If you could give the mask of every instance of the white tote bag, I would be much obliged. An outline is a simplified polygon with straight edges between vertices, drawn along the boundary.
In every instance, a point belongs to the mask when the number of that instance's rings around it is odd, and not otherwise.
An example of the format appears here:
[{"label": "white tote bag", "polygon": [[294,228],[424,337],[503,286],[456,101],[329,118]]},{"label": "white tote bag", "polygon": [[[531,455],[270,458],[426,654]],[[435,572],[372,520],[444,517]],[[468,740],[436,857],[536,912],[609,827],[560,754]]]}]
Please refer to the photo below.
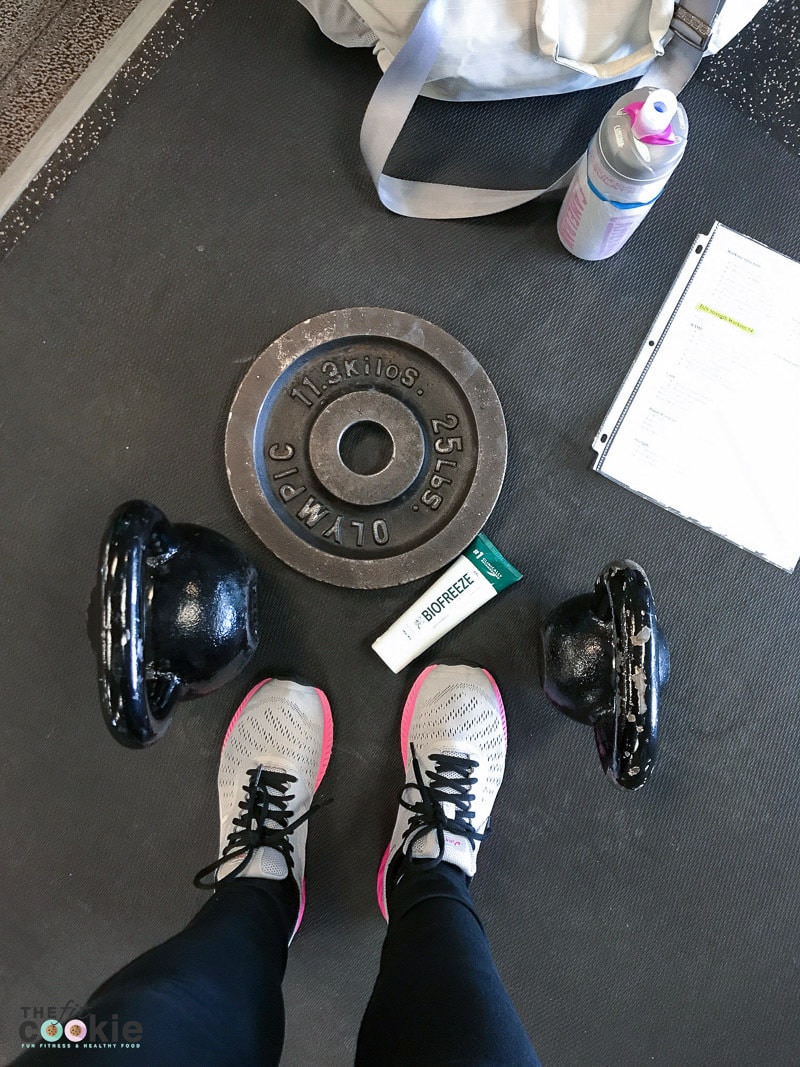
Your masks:
[{"label": "white tote bag", "polygon": [[[413,217],[452,218],[485,215],[522,204],[549,190],[494,190],[397,179],[384,174],[384,166],[418,95],[453,101],[492,100],[570,92],[638,77],[641,83],[681,91],[705,55],[718,51],[752,19],[765,0],[687,0],[687,6],[664,0],[301,0],[330,39],[349,47],[372,47],[384,74],[367,109],[361,132],[361,149],[382,202],[392,211]],[[568,171],[547,189],[564,187],[572,172]]]}]

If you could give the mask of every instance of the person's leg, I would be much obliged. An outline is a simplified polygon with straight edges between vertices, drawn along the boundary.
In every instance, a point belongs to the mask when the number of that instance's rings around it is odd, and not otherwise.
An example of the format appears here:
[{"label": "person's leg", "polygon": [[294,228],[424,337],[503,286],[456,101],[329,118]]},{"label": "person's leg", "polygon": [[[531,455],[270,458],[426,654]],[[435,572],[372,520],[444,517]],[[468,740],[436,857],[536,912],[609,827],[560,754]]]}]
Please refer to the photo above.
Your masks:
[{"label": "person's leg", "polygon": [[413,1064],[418,1067],[538,1067],[539,1062],[493,962],[488,942],[468,890],[480,842],[487,832],[490,812],[503,775],[506,744],[505,717],[499,691],[488,673],[476,668],[440,666],[423,671],[406,702],[401,730],[401,746],[407,773],[395,830],[378,876],[379,902],[389,925],[378,978],[359,1033],[356,1067]]},{"label": "person's leg", "polygon": [[[275,1065],[279,1061],[284,1037],[284,1017],[281,987],[289,945],[303,914],[306,821],[317,807],[311,801],[328,764],[332,743],[332,721],[327,700],[320,690],[278,679],[259,684],[244,700],[229,727],[223,746],[218,779],[221,827],[220,858],[198,874],[195,884],[215,890],[214,895],[182,932],[136,959],[104,984],[91,996],[85,1011],[76,1015],[89,1027],[84,1039],[70,1045],[70,1063],[115,1064],[139,1054],[150,1067]],[[139,1024],[138,1052],[95,1046],[126,1042],[124,1024]],[[40,1064],[52,1048],[38,1046],[16,1061],[26,1067]]]},{"label": "person's leg", "polygon": [[[277,1065],[285,1033],[281,987],[289,941],[297,919],[300,897],[293,878],[281,880],[241,879],[223,884],[183,931],[134,960],[96,990],[82,1012],[61,1020],[64,1025],[76,1016],[88,1028],[84,1039],[70,1047],[70,1062],[92,1064],[131,1063],[138,1054],[149,1067],[176,1067],[183,1064],[209,1065],[238,1064]],[[38,1046],[15,1061],[22,1067],[52,1063],[51,1048]],[[114,1042],[115,1034],[120,1045],[131,1035],[142,1047],[138,1050],[86,1047]],[[68,1034],[59,1044],[69,1045]]]}]

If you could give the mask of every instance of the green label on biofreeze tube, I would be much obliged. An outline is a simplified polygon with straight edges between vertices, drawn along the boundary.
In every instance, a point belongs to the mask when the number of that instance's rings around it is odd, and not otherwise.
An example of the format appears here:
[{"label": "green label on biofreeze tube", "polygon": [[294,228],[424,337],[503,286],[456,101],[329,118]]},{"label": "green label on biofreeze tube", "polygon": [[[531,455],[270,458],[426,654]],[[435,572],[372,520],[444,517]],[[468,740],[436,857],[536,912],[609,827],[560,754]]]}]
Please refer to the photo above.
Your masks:
[{"label": "green label on biofreeze tube", "polygon": [[464,554],[481,572],[492,584],[498,593],[523,577],[521,573],[509,563],[487,537],[480,533]]}]

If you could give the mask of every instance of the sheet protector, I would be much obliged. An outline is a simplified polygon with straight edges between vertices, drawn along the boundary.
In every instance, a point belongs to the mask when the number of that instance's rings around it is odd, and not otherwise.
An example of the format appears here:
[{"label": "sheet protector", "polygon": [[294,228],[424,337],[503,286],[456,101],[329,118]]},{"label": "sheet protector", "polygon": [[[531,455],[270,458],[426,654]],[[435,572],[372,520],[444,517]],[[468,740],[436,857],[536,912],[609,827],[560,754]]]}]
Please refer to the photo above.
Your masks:
[{"label": "sheet protector", "polygon": [[800,264],[717,222],[709,234],[697,238],[634,363],[592,444],[597,456],[593,466],[599,473],[789,572],[800,558]]}]

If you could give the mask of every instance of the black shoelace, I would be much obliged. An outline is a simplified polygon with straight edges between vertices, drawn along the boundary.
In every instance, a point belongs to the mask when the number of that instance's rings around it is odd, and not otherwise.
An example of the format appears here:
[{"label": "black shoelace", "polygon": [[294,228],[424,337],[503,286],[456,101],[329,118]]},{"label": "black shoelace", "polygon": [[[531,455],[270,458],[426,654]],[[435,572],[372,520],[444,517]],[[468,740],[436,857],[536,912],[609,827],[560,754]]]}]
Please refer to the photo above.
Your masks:
[{"label": "black shoelace", "polygon": [[[484,834],[477,833],[471,824],[476,814],[469,808],[476,796],[469,790],[477,783],[477,778],[471,776],[479,763],[462,756],[443,754],[430,754],[435,769],[425,771],[430,783],[425,782],[415,748],[412,742],[411,753],[415,782],[406,784],[399,803],[413,814],[404,835],[404,862],[411,862],[414,843],[430,831],[435,831],[439,853],[434,857],[423,859],[413,858],[414,868],[418,870],[430,869],[438,865],[444,857],[446,832],[466,838],[474,851],[476,842],[483,840],[489,832],[488,822]],[[412,804],[403,799],[408,789],[418,789],[420,799]],[[454,805],[455,811],[452,818],[445,815],[444,804]]]},{"label": "black shoelace", "polygon": [[[201,889],[210,889],[237,876],[248,864],[256,849],[266,846],[276,849],[283,855],[290,872],[294,866],[293,849],[290,835],[330,800],[314,804],[302,815],[294,819],[291,803],[296,797],[287,792],[291,784],[297,781],[296,777],[284,772],[270,771],[260,765],[247,771],[248,780],[244,788],[244,798],[239,803],[240,814],[232,820],[235,828],[228,836],[228,840],[219,858],[198,872],[194,879],[194,885]],[[240,857],[240,863],[220,880],[204,881],[208,876],[213,874],[223,865]]]}]

